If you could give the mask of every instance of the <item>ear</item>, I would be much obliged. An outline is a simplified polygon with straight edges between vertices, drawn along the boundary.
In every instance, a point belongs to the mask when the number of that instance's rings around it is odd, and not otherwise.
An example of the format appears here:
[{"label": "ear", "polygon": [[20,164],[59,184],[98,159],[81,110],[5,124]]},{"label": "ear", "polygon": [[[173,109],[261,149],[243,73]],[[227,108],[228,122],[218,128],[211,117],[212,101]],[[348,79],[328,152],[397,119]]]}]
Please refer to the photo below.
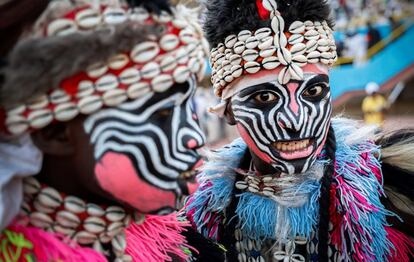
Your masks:
[{"label": "ear", "polygon": [[224,115],[225,118],[227,123],[231,125],[235,125],[236,123],[236,122],[233,112],[232,108],[231,104],[232,105],[231,101],[229,101],[226,106],[225,112]]},{"label": "ear", "polygon": [[75,152],[74,147],[69,135],[69,131],[66,123],[58,122],[60,123],[54,123],[42,129],[36,131],[31,134],[32,139],[34,143],[43,153],[52,155],[63,156],[71,155]]}]

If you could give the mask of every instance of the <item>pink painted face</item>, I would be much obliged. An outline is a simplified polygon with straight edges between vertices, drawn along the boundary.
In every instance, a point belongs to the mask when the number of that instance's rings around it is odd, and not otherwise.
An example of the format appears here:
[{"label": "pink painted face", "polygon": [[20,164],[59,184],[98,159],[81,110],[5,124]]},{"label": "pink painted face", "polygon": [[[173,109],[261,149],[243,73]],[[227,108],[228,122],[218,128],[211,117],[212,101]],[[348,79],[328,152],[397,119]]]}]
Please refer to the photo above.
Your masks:
[{"label": "pink painted face", "polygon": [[231,98],[233,112],[240,135],[254,154],[278,170],[291,174],[305,172],[313,163],[324,146],[329,127],[332,109],[329,84],[328,71],[326,67],[318,64],[310,64],[303,67],[304,75],[304,80],[292,80],[284,85],[278,83],[277,78],[281,68],[270,71],[263,71],[253,75],[245,76],[232,87],[238,92]]}]

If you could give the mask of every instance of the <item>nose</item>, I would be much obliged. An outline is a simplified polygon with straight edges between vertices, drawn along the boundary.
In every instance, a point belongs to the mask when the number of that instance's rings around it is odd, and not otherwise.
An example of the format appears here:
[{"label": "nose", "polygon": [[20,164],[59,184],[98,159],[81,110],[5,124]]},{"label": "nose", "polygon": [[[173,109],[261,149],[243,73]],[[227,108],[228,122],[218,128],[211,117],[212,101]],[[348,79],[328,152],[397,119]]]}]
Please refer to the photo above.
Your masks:
[{"label": "nose", "polygon": [[201,135],[198,140],[195,138],[189,135],[187,135],[183,137],[183,144],[185,148],[194,150],[199,148],[203,146],[204,144],[204,139]]},{"label": "nose", "polygon": [[301,128],[299,122],[298,124],[299,119],[295,118],[290,118],[288,115],[281,112],[279,112],[276,117],[276,121],[279,127],[286,130],[287,131],[291,131],[296,132],[300,131]]}]

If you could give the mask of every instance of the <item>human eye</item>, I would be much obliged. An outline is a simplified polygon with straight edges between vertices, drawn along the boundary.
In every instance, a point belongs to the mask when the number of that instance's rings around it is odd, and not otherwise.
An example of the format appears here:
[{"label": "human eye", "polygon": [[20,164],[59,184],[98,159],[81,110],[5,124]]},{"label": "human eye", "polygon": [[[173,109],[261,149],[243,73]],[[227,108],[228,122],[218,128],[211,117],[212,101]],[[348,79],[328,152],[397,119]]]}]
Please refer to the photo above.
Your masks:
[{"label": "human eye", "polygon": [[262,91],[254,94],[253,96],[256,102],[263,103],[268,103],[276,101],[278,98],[278,96],[272,92],[268,91]]},{"label": "human eye", "polygon": [[328,88],[329,88],[327,84],[323,83],[318,83],[308,87],[303,91],[302,96],[305,98],[314,99],[321,98],[326,92]]}]

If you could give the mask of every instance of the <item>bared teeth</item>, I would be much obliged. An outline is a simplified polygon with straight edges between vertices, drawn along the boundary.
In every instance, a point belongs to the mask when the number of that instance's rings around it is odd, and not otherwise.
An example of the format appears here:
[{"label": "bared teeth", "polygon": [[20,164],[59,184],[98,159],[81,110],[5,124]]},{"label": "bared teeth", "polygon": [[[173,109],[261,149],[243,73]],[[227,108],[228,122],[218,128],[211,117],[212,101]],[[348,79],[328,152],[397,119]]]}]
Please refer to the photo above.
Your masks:
[{"label": "bared teeth", "polygon": [[277,150],[284,151],[298,151],[302,150],[306,148],[310,145],[310,139],[306,139],[302,140],[286,142],[278,142],[274,143],[274,147],[275,146]]}]

